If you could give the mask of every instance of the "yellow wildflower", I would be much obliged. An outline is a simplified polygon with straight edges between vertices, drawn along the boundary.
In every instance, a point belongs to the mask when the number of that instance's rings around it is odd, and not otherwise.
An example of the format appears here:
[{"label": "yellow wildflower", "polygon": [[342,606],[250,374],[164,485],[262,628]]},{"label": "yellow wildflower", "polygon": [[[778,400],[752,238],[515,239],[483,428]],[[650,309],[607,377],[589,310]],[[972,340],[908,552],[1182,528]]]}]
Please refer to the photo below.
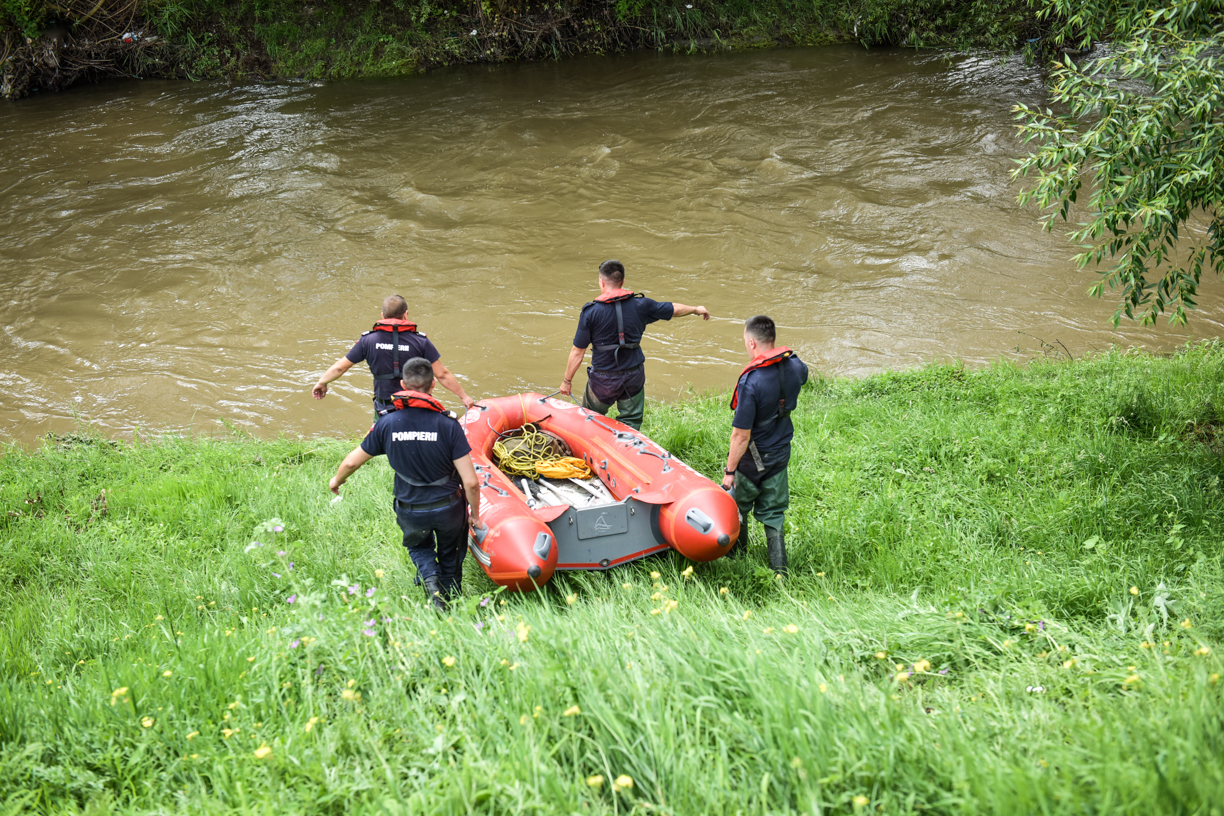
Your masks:
[{"label": "yellow wildflower", "polygon": [[774,630],[773,627],[767,627],[763,628],[763,634],[767,635],[772,634]]},{"label": "yellow wildflower", "polygon": [[347,701],[356,702],[361,702],[362,698],[361,692],[350,689],[343,689],[340,696]]},{"label": "yellow wildflower", "polygon": [[520,621],[516,627],[517,635],[519,642],[527,642],[531,627]]},{"label": "yellow wildflower", "polygon": [[799,630],[797,626],[793,624],[788,624],[784,629],[787,633],[792,634],[796,634]]},{"label": "yellow wildflower", "polygon": [[895,678],[898,683],[906,682],[910,678],[910,673],[906,671],[901,671],[896,674]]},{"label": "yellow wildflower", "polygon": [[247,658],[247,662],[254,662],[255,659],[257,659],[253,656]]},{"label": "yellow wildflower", "polygon": [[142,727],[149,728],[153,726],[155,722],[155,718],[148,716],[144,716],[141,720]]},{"label": "yellow wildflower", "polygon": [[228,740],[237,729],[222,728],[222,732],[224,739]]},{"label": "yellow wildflower", "polygon": [[742,619],[746,621],[751,617],[751,610],[745,610],[743,614]]},{"label": "yellow wildflower", "polygon": [[1213,673],[1209,679],[1211,684],[1214,685],[1220,681],[1221,677],[1220,673]]},{"label": "yellow wildflower", "polygon": [[1135,685],[1135,684],[1139,683],[1141,678],[1136,674],[1132,674],[1123,681],[1125,686]]},{"label": "yellow wildflower", "polygon": [[662,596],[660,592],[656,592],[652,594],[651,598],[653,601],[657,601],[661,600]]},{"label": "yellow wildflower", "polygon": [[443,657],[443,664],[449,668],[454,666],[456,661],[455,657],[451,656]]},{"label": "yellow wildflower", "polygon": [[1037,629],[1036,625],[1032,623],[1026,623],[1025,627],[1025,631],[1029,633],[1036,631]]},{"label": "yellow wildflower", "polygon": [[186,735],[186,739],[190,741],[191,740],[198,736],[200,732],[194,731]]},{"label": "yellow wildflower", "polygon": [[923,659],[918,661],[914,665],[914,671],[921,673],[929,672],[931,665],[928,660]]},{"label": "yellow wildflower", "polygon": [[653,608],[650,612],[650,614],[655,615],[659,615],[662,611],[661,609],[657,608]]},{"label": "yellow wildflower", "polygon": [[651,579],[656,580],[658,580],[661,576],[659,572],[657,571],[652,571],[650,574]]},{"label": "yellow wildflower", "polygon": [[538,705],[534,707],[533,718],[538,718],[542,711],[542,706]]},{"label": "yellow wildflower", "polygon": [[1186,629],[1190,629],[1192,625],[1190,619],[1185,619],[1180,623],[1181,628]]},{"label": "yellow wildflower", "polygon": [[164,619],[165,618],[161,615],[157,615],[155,619],[157,621],[163,621]]},{"label": "yellow wildflower", "polygon": [[1210,647],[1206,646],[1202,646],[1195,650],[1195,654],[1199,656],[1205,656],[1209,655],[1211,651]]},{"label": "yellow wildflower", "polygon": [[263,760],[272,753],[272,749],[264,743],[259,748],[255,750],[254,755],[257,759]]},{"label": "yellow wildflower", "polygon": [[235,709],[239,706],[239,702],[235,701],[228,704],[227,708],[231,710]]},{"label": "yellow wildflower", "polygon": [[613,786],[614,790],[625,790],[632,789],[634,785],[633,779],[629,775],[622,774],[614,781]]},{"label": "yellow wildflower", "polygon": [[688,579],[692,577],[694,570],[690,564],[681,574],[683,578]]},{"label": "yellow wildflower", "polygon": [[604,782],[604,776],[596,774],[587,778],[586,783],[589,787],[596,789],[601,788]]},{"label": "yellow wildflower", "polygon": [[664,602],[663,609],[664,612],[669,614],[672,611],[678,607],[678,601],[672,600],[668,600]]},{"label": "yellow wildflower", "polygon": [[520,725],[524,726],[526,725],[528,720],[528,716],[524,713],[520,718]]},{"label": "yellow wildflower", "polygon": [[817,575],[817,577],[825,577],[825,572],[819,572],[815,575]]},{"label": "yellow wildflower", "polygon": [[578,705],[574,705],[567,709],[563,712],[563,716],[569,717],[571,716],[575,716],[581,713],[580,707]]},{"label": "yellow wildflower", "polygon": [[305,731],[308,733],[312,731],[315,725],[319,722],[319,718],[316,715],[315,717],[311,717],[305,725]]},{"label": "yellow wildflower", "polygon": [[565,598],[567,605],[572,605],[576,602],[577,598],[577,593],[572,593]]},{"label": "yellow wildflower", "polygon": [[1077,660],[1074,658],[1064,661],[1063,666],[1064,668],[1069,669],[1073,667],[1077,664]]},{"label": "yellow wildflower", "polygon": [[626,589],[627,590],[632,588],[632,584],[627,582],[622,584],[622,589]]},{"label": "yellow wildflower", "polygon": [[729,589],[726,587],[721,587],[719,591],[720,596],[721,595],[726,595],[729,593]]},{"label": "yellow wildflower", "polygon": [[385,572],[381,569],[376,569],[374,573],[377,578],[381,579],[385,577]]},{"label": "yellow wildflower", "polygon": [[127,687],[119,687],[112,692],[112,698],[117,698],[126,695],[130,689]]},{"label": "yellow wildflower", "polygon": [[1136,595],[1136,597],[1139,593],[1137,586],[1131,586],[1129,590],[1130,594],[1132,595]]},{"label": "yellow wildflower", "polygon": [[886,659],[887,655],[885,651],[878,651],[875,655],[876,659],[882,660]]},{"label": "yellow wildflower", "polygon": [[853,803],[856,809],[865,808],[869,803],[869,797],[862,795],[858,795],[853,798]]},{"label": "yellow wildflower", "polygon": [[165,670],[162,676],[166,678],[168,678],[172,676],[172,671],[170,670]]}]

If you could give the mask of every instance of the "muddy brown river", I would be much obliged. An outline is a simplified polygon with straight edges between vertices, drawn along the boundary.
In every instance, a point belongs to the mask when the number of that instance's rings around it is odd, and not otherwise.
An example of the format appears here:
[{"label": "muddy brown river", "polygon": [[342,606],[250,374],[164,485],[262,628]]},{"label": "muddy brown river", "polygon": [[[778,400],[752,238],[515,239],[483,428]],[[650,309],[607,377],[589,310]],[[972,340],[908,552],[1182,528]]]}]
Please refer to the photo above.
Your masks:
[{"label": "muddy brown river", "polygon": [[1035,211],[1018,208],[1008,173],[1020,152],[1009,111],[1015,101],[1044,102],[1041,76],[1020,62],[845,47],[697,57],[648,54],[437,72],[408,80],[238,87],[170,82],[116,82],[0,105],[0,437],[25,443],[87,423],[114,437],[138,432],[352,434],[368,428],[370,376],[356,367],[316,403],[309,386],[373,322],[383,296],[398,292],[470,394],[477,397],[558,388],[580,305],[596,294],[596,266],[612,256],[627,264],[627,284],[658,299],[705,305],[718,319],[657,322],[647,334],[648,396],[659,401],[730,385],[743,361],[741,320],[760,312],[776,318],[783,341],[825,374],[855,375],[958,358],[975,365],[1060,341],[1075,355],[1117,343],[1167,351],[1191,338],[1219,335],[1224,311],[1218,278],[1205,283],[1189,330],[1109,324],[1115,303],[1087,298],[1095,273],[1075,270],[1065,238],[1039,231]]}]

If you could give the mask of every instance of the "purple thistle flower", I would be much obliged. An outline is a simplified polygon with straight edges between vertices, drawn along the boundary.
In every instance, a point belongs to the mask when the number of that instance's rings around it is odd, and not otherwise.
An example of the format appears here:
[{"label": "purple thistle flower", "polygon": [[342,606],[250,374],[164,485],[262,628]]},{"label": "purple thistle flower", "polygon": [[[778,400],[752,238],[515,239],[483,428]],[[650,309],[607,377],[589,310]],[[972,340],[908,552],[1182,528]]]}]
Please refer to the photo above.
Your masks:
[{"label": "purple thistle flower", "polygon": [[275,577],[280,578],[282,578],[281,574],[273,572],[274,573],[270,573]]},{"label": "purple thistle flower", "polygon": [[289,562],[288,569],[290,571],[294,570],[294,562]]},{"label": "purple thistle flower", "polygon": [[368,598],[372,598],[377,590],[373,587],[370,587],[364,595]]},{"label": "purple thistle flower", "polygon": [[479,632],[483,630],[484,626],[485,625],[483,621],[479,621],[474,624],[475,629]]},{"label": "purple thistle flower", "polygon": [[382,619],[382,623],[390,623],[393,619],[389,617],[385,617]]},{"label": "purple thistle flower", "polygon": [[349,594],[356,595],[360,592],[360,587],[356,584],[349,587],[348,590]]},{"label": "purple thistle flower", "polygon": [[367,628],[363,630],[363,635],[370,637],[374,637],[377,633],[372,629]]},{"label": "purple thistle flower", "polygon": [[492,598],[485,597],[480,601],[479,606],[482,608],[486,607],[490,602]]},{"label": "purple thistle flower", "polygon": [[941,675],[945,675],[948,673],[948,669],[944,668],[937,673]]},{"label": "purple thistle flower", "polygon": [[282,532],[284,528],[280,525],[277,525],[272,528],[273,533],[278,533]]},{"label": "purple thistle flower", "polygon": [[277,551],[277,555],[282,557],[286,555],[286,551],[282,550]]},{"label": "purple thistle flower", "polygon": [[286,603],[291,604],[295,602],[297,598],[297,594],[292,594],[286,598]]},{"label": "purple thistle flower", "polygon": [[300,644],[300,639],[296,639],[291,643],[289,648],[294,649],[298,648]]},{"label": "purple thistle flower", "polygon": [[369,627],[373,626],[375,624],[375,620],[376,619],[372,618],[370,620],[362,622],[364,626]]}]

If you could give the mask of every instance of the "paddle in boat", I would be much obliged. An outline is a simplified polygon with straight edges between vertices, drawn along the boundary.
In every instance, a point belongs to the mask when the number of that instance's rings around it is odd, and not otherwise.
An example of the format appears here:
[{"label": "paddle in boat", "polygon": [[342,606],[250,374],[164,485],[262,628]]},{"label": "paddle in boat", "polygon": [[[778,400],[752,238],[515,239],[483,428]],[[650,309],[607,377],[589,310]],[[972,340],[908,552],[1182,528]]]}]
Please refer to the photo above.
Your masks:
[{"label": "paddle in boat", "polygon": [[[737,505],[728,493],[633,428],[569,402],[530,393],[480,401],[460,419],[480,483],[480,517],[488,529],[468,541],[470,551],[493,582],[516,591],[530,591],[548,582],[556,570],[602,570],[672,548],[693,561],[711,561],[727,553],[741,532]],[[550,437],[592,470],[594,479],[532,479],[511,476],[498,468],[494,445],[521,434],[524,429]]]}]

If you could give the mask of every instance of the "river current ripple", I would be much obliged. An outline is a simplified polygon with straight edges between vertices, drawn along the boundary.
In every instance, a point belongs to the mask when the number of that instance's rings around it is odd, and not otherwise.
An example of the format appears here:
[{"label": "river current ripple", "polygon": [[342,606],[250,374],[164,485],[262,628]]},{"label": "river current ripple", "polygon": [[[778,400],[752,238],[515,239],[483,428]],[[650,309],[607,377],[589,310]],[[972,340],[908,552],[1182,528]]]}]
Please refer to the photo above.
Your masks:
[{"label": "river current ripple", "polygon": [[756,313],[773,315],[786,342],[822,373],[852,375],[955,358],[978,365],[1059,340],[1076,355],[1116,343],[1168,350],[1194,337],[1219,335],[1224,309],[1217,280],[1207,284],[1189,330],[1108,325],[1115,304],[1086,298],[1095,273],[1073,269],[1068,241],[1039,229],[1033,209],[1020,209],[1009,173],[1021,152],[1009,111],[1014,102],[1044,103],[1041,75],[1018,61],[845,47],[692,57],[651,54],[444,71],[406,80],[249,86],[163,82],[113,83],[0,105],[0,354],[0,435],[24,443],[89,422],[113,436],[140,430],[212,433],[230,426],[261,435],[358,433],[369,425],[369,376],[355,368],[322,403],[311,400],[308,387],[373,322],[383,296],[397,291],[474,397],[557,388],[580,304],[594,296],[597,263],[615,256],[629,267],[628,285],[658,298],[705,305],[720,319],[655,323],[647,337],[648,395],[659,400],[730,385],[743,361],[740,321]]}]

